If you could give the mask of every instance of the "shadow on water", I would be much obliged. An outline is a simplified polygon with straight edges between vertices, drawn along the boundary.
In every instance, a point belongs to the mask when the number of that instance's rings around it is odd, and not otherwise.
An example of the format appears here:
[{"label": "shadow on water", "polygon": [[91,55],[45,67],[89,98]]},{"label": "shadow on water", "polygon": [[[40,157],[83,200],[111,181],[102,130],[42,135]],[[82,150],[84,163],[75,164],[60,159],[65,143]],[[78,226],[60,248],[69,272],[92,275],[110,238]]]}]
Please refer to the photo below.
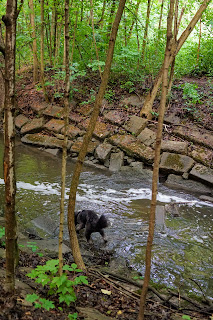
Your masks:
[{"label": "shadow on water", "polygon": [[[161,214],[156,217],[157,222],[153,247],[152,279],[168,286],[186,288],[193,292],[201,293],[200,287],[208,296],[212,296],[213,288],[212,270],[213,260],[212,252],[213,250],[212,237],[213,206],[207,204],[198,200],[195,196],[169,189],[159,184],[158,205],[162,206],[172,201],[180,202],[179,209],[180,216],[174,216],[170,212],[166,217]],[[81,174],[76,203],[76,210],[83,209],[93,209],[100,213],[104,213],[112,224],[106,231],[109,240],[106,248],[114,251],[116,255],[125,258],[129,266],[142,273],[144,272],[145,251],[148,228],[149,207],[151,196],[151,178],[150,173],[131,172],[127,171],[111,174],[107,171],[102,171],[89,167],[85,167]],[[60,204],[61,158],[52,156],[44,151],[24,145],[17,141],[16,148],[16,165],[17,195],[16,202],[18,221],[22,229],[30,227],[34,219],[34,227],[43,216],[43,235],[50,236],[48,217],[57,225],[59,217]],[[66,206],[68,198],[69,188],[74,164],[69,160],[67,165]],[[3,209],[4,195],[3,172],[3,164],[0,170],[0,200],[1,212]],[[3,155],[3,141],[0,140],[0,158],[2,163]],[[68,232],[65,230],[65,239],[68,239]],[[93,237],[101,241],[98,234]]]}]

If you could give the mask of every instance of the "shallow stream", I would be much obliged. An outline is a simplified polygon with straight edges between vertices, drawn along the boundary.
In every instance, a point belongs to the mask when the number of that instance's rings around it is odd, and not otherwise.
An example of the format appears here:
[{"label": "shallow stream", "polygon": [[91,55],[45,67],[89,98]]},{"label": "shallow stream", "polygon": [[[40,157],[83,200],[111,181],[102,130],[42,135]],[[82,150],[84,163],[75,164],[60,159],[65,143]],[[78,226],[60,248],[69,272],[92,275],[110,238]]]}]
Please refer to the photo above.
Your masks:
[{"label": "shallow stream", "polygon": [[[210,297],[213,297],[213,204],[203,202],[191,194],[169,189],[159,184],[158,205],[164,205],[172,201],[180,202],[179,208],[180,216],[176,217],[169,214],[165,217],[157,217],[157,222],[153,250],[152,278],[155,282],[164,284],[168,286],[182,288],[201,295],[201,290]],[[125,258],[129,266],[143,274],[144,270],[145,250],[148,228],[148,221],[151,192],[150,188],[151,184],[150,174],[133,171],[123,171],[111,174],[107,171],[100,170],[85,166],[81,175],[77,198],[76,209],[93,209],[100,213],[105,213],[112,225],[105,231],[109,240],[106,249],[113,250],[118,257]],[[17,213],[19,224],[23,226],[29,226],[31,220],[40,216],[49,217],[54,221],[58,221],[59,215],[60,198],[61,158],[53,156],[44,151],[24,145],[17,141],[16,147]],[[3,165],[1,165],[0,178],[0,207],[3,212],[4,193]],[[74,165],[69,159],[67,167],[67,179],[66,202],[68,198],[70,180]],[[3,140],[0,136],[0,159],[3,164]],[[102,243],[102,238],[98,234],[91,237]],[[64,237],[68,239],[67,231]]]}]

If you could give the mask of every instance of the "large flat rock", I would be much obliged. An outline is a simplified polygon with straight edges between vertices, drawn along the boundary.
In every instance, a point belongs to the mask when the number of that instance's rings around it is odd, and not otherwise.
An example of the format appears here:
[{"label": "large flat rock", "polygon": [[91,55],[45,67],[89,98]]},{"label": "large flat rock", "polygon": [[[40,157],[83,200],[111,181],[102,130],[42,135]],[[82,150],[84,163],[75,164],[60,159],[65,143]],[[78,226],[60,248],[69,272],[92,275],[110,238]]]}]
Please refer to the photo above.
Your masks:
[{"label": "large flat rock", "polygon": [[[72,145],[70,150],[72,151],[70,152],[78,153],[80,152],[82,145],[82,141],[78,140],[77,141],[72,144],[74,145]],[[98,142],[94,141],[96,142],[91,141],[90,140],[89,145],[87,149],[87,154],[93,154],[95,150],[98,145]]]},{"label": "large flat rock", "polygon": [[146,127],[148,120],[134,115],[132,116],[131,116],[129,120],[125,123],[124,128],[128,131],[137,136],[141,133],[142,130]]},{"label": "large flat rock", "polygon": [[42,111],[42,112],[44,115],[53,117],[58,118],[63,118],[64,114],[64,108],[57,106],[53,105],[49,105],[47,108]]},{"label": "large flat rock", "polygon": [[[79,136],[81,136],[86,132],[79,129],[79,128],[71,124],[68,127],[68,136],[72,138]],[[64,128],[60,131],[64,134],[65,129]]]},{"label": "large flat rock", "polygon": [[21,114],[19,114],[15,119],[15,126],[20,129],[27,123],[30,121],[27,117]]},{"label": "large flat rock", "polygon": [[139,140],[134,137],[130,135],[121,135],[117,134],[109,138],[110,143],[117,146],[128,154],[129,156],[134,157],[143,161],[150,164],[153,163],[154,157],[154,150],[150,147],[146,146],[139,141]]},{"label": "large flat rock", "polygon": [[64,126],[64,120],[56,119],[53,118],[44,125],[44,128],[50,131],[56,132],[57,133],[61,132],[61,131]]},{"label": "large flat rock", "polygon": [[192,157],[196,162],[201,163],[206,166],[208,167],[209,165],[212,169],[213,167],[213,150],[207,148],[202,146],[193,145],[193,147],[189,149],[188,155]]},{"label": "large flat rock", "polygon": [[201,164],[196,164],[192,169],[190,172],[190,176],[192,176],[192,177],[210,185],[213,186],[213,169],[207,167]]},{"label": "large flat rock", "polygon": [[[58,139],[55,137],[48,136],[41,133],[36,133],[38,134],[27,134],[21,138],[21,141],[24,143],[30,144],[38,146],[42,146],[46,148],[62,148],[63,146],[63,140]],[[68,146],[69,149],[71,145],[71,144],[69,141]]]},{"label": "large flat rock", "polygon": [[210,195],[212,191],[213,190],[209,187],[204,185],[200,182],[191,180],[186,180],[184,179],[180,176],[174,174],[170,174],[167,179],[165,183],[168,187],[174,188],[187,191],[190,191],[194,193],[198,193],[200,195]]},{"label": "large flat rock", "polygon": [[43,116],[42,118],[35,118],[29,121],[24,125],[22,126],[21,130],[21,134],[25,134],[31,132],[37,132],[41,130],[43,126],[44,122]]},{"label": "large flat rock", "polygon": [[164,171],[171,173],[175,173],[182,174],[191,170],[194,164],[194,160],[191,158],[187,156],[179,154],[173,153],[163,152],[162,156],[161,157],[160,166],[159,168]]},{"label": "large flat rock", "polygon": [[[110,132],[108,128],[108,125],[103,122],[99,121],[97,121],[93,134],[96,137],[102,140],[109,136],[110,134]],[[87,120],[85,120],[82,124],[81,122],[81,127],[87,129],[90,121],[88,118]]]},{"label": "large flat rock", "polygon": [[187,154],[188,148],[188,142],[182,141],[163,140],[161,146],[162,151],[183,154]]},{"label": "large flat rock", "polygon": [[191,128],[184,126],[177,126],[175,130],[174,129],[174,133],[190,141],[192,141],[201,145],[203,145],[213,149],[213,135],[211,134],[206,130],[202,129],[202,130],[194,126]]},{"label": "large flat rock", "polygon": [[147,128],[145,128],[138,136],[137,138],[144,144],[147,146],[151,146],[154,145],[156,139],[156,135],[155,132]]},{"label": "large flat rock", "polygon": [[116,111],[117,110],[113,110],[111,111],[110,111],[104,115],[104,118],[108,121],[114,124],[118,125],[122,125],[125,121],[127,116],[122,112]]}]

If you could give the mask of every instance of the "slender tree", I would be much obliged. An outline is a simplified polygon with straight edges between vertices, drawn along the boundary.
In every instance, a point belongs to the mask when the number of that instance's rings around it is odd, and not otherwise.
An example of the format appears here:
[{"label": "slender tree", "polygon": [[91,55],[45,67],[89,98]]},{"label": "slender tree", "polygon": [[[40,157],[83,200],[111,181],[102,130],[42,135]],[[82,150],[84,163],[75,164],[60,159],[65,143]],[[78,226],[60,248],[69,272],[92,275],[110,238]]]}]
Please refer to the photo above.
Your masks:
[{"label": "slender tree", "polygon": [[[211,1],[212,0],[204,0],[203,2],[190,22],[187,27],[183,32],[180,37],[176,42],[174,40],[172,47],[169,60],[171,64],[186,40],[190,34],[201,17],[203,12],[204,12]],[[151,119],[151,113],[154,100],[158,91],[160,85],[162,81],[163,68],[162,66],[156,78],[151,90],[150,90],[145,99],[143,107],[140,113],[141,117],[143,115],[149,119]]]},{"label": "slender tree", "polygon": [[44,0],[42,0],[40,1],[41,11],[41,36],[40,47],[41,45],[40,54],[40,62],[41,66],[39,67],[41,68],[40,73],[40,79],[44,95],[46,101],[48,102],[48,97],[46,91],[45,83],[44,72]]},{"label": "slender tree", "polygon": [[139,315],[138,316],[138,320],[143,320],[144,316],[146,297],[150,278],[151,266],[151,257],[153,240],[154,236],[155,216],[157,193],[159,170],[160,154],[162,134],[163,122],[165,110],[166,102],[167,91],[168,79],[168,71],[170,63],[170,53],[172,46],[173,35],[172,32],[172,24],[174,12],[174,6],[175,0],[170,0],[170,8],[167,21],[167,43],[165,53],[163,68],[163,80],[161,98],[159,114],[157,131],[155,149],[155,157],[153,170],[152,191],[152,197],[150,210],[149,225],[149,232],[147,241],[146,254],[146,266],[143,286],[141,294]]},{"label": "slender tree", "polygon": [[37,44],[35,28],[35,18],[34,5],[33,0],[29,0],[29,7],[31,11],[30,14],[30,21],[32,30],[33,46],[33,80],[35,83],[38,82],[38,67],[37,50]]},{"label": "slender tree", "polygon": [[6,28],[5,55],[5,94],[4,117],[5,118],[4,135],[5,144],[4,151],[4,171],[5,193],[5,218],[6,226],[5,224],[6,244],[6,291],[13,293],[15,286],[15,263],[17,256],[17,233],[16,231],[17,227],[16,223],[15,206],[16,185],[15,170],[15,136],[14,123],[15,101],[15,61],[16,39],[16,24],[18,12],[17,11],[17,0],[8,0],[6,7],[6,15],[4,15],[2,19],[5,24]]},{"label": "slender tree", "polygon": [[80,251],[77,237],[75,229],[74,216],[75,205],[76,199],[76,195],[79,179],[85,156],[86,156],[88,144],[91,139],[96,123],[100,110],[105,91],[107,86],[113,55],[115,43],[116,38],[119,25],[121,19],[125,4],[126,0],[120,0],[118,8],[111,32],[105,66],[101,82],[98,93],[96,97],[93,110],[87,131],[84,137],[81,149],[79,153],[78,159],[74,170],[71,183],[69,199],[68,208],[68,226],[72,251],[74,259],[79,268],[85,269],[85,267]]},{"label": "slender tree", "polygon": [[145,25],[144,36],[142,46],[142,48],[141,59],[143,63],[145,51],[147,41],[148,31],[149,24],[150,18],[151,4],[151,0],[148,0],[147,7],[146,23]]},{"label": "slender tree", "polygon": [[65,193],[66,171],[67,148],[68,138],[69,113],[69,105],[70,83],[70,79],[69,56],[69,4],[69,0],[65,0],[65,69],[66,75],[65,82],[64,105],[64,116],[65,120],[64,135],[63,151],[62,160],[62,172],[61,177],[62,175],[61,190],[60,215],[59,238],[59,274],[62,275],[63,259],[62,250],[63,236],[64,214],[64,205]]}]

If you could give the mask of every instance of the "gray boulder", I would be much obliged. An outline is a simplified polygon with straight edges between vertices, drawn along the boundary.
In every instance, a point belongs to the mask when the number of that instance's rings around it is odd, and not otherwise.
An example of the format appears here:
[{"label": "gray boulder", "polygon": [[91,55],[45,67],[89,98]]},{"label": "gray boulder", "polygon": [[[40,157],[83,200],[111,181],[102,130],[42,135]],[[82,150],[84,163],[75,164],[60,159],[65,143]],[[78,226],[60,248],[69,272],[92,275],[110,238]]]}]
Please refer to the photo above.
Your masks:
[{"label": "gray boulder", "polygon": [[124,154],[121,150],[120,152],[114,153],[111,154],[110,161],[109,170],[113,172],[116,172],[120,170],[123,165],[124,155]]},{"label": "gray boulder", "polygon": [[194,164],[194,160],[191,158],[187,156],[179,154],[173,153],[163,152],[162,156],[161,157],[160,168],[161,170],[166,172],[173,173],[183,174],[184,172],[188,172],[192,168]]},{"label": "gray boulder", "polygon": [[100,144],[96,149],[95,152],[95,156],[99,161],[103,163],[107,160],[109,159],[110,154],[113,147],[112,145],[107,143],[102,143],[104,144]]}]

